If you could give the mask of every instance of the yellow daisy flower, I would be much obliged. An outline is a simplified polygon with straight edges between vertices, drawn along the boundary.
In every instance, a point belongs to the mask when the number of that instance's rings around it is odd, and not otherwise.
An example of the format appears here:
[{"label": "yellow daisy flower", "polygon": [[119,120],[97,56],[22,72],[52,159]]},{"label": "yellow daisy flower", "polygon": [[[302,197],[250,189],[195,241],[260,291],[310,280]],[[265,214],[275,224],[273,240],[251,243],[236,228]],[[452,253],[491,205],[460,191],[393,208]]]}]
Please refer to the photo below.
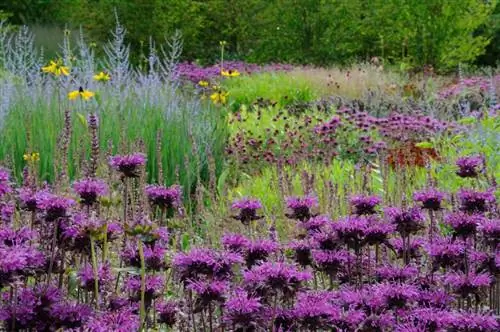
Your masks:
[{"label": "yellow daisy flower", "polygon": [[229,77],[235,77],[240,75],[240,72],[236,70],[222,70],[221,73],[222,76]]},{"label": "yellow daisy flower", "polygon": [[110,80],[110,75],[102,71],[100,73],[93,76],[94,80],[101,82],[105,82]]},{"label": "yellow daisy flower", "polygon": [[63,65],[62,60],[58,59],[60,60],[55,61],[51,60],[49,64],[46,66],[42,67],[42,71],[45,73],[50,73],[56,76],[65,75],[63,76],[68,76],[69,74],[69,67]]},{"label": "yellow daisy flower", "polygon": [[216,91],[210,95],[210,98],[215,105],[220,104],[224,105],[227,101],[228,92],[218,91]]},{"label": "yellow daisy flower", "polygon": [[27,153],[23,155],[23,159],[26,161],[31,162],[35,162],[40,160],[40,156],[38,152],[34,152],[30,153]]},{"label": "yellow daisy flower", "polygon": [[198,85],[201,87],[208,87],[209,83],[209,82],[202,80],[198,82]]},{"label": "yellow daisy flower", "polygon": [[80,86],[79,90],[75,90],[68,93],[68,97],[70,100],[74,100],[80,97],[84,99],[84,100],[88,100],[93,97],[94,97],[95,93],[88,90],[85,90],[81,87]]}]

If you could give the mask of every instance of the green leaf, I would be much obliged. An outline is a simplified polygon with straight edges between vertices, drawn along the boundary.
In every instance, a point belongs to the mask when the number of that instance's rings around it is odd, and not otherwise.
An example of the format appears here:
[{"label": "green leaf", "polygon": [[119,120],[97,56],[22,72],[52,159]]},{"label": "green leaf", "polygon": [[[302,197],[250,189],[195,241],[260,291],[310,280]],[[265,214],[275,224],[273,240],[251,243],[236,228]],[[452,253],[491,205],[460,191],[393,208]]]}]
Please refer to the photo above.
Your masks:
[{"label": "green leaf", "polygon": [[87,127],[88,125],[87,120],[84,115],[78,112],[76,114],[78,118],[82,124],[83,126]]},{"label": "green leaf", "polygon": [[226,180],[228,176],[230,171],[229,168],[226,168],[221,174],[219,177],[217,184],[217,191],[220,196],[222,196]]},{"label": "green leaf", "polygon": [[183,251],[185,251],[189,250],[190,246],[190,239],[189,234],[185,233],[182,236],[181,243],[181,247]]},{"label": "green leaf", "polygon": [[476,123],[477,119],[475,117],[469,116],[471,117],[466,117],[459,120],[458,121],[459,124],[468,125]]},{"label": "green leaf", "polygon": [[433,144],[430,142],[420,142],[414,145],[417,147],[420,148],[428,149],[433,147]]}]

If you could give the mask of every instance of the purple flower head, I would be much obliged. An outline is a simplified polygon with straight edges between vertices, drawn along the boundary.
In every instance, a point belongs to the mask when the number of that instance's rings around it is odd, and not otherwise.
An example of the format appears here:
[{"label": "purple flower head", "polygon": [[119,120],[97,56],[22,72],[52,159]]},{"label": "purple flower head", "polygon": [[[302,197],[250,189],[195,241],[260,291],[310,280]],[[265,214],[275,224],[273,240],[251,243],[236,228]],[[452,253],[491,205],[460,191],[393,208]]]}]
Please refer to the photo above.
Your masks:
[{"label": "purple flower head", "polygon": [[410,234],[414,234],[424,227],[423,223],[425,219],[421,212],[419,208],[414,207],[407,210],[403,210],[398,208],[389,208],[385,209],[385,213],[391,223],[395,225],[397,231],[404,237]]},{"label": "purple flower head", "polygon": [[493,315],[479,314],[478,313],[464,312],[463,313],[455,312],[452,316],[452,318],[449,324],[453,327],[453,331],[464,332],[497,332],[500,327],[500,322],[499,324],[498,318]]},{"label": "purple flower head", "polygon": [[389,265],[385,265],[377,268],[376,273],[377,277],[380,281],[399,282],[404,282],[410,280],[414,278],[418,275],[418,269],[414,266],[409,265],[401,267]]},{"label": "purple flower head", "polygon": [[306,271],[299,271],[295,265],[278,262],[266,262],[254,267],[250,270],[243,273],[244,284],[247,289],[255,291],[262,297],[271,297],[281,293],[284,299],[293,297],[297,291],[301,288],[302,284],[313,278],[312,277],[311,273]]},{"label": "purple flower head", "polygon": [[77,330],[81,328],[91,316],[92,310],[88,305],[71,302],[62,302],[56,304],[52,306],[50,310],[50,314],[54,321],[53,325],[54,329],[61,330],[69,330],[73,329]]},{"label": "purple flower head", "polygon": [[257,215],[257,210],[262,208],[262,205],[260,201],[256,199],[246,198],[241,199],[233,202],[231,207],[234,209],[239,209],[239,214],[233,218],[237,219],[235,220],[240,220],[244,225],[248,225],[251,221],[261,219],[262,217]]},{"label": "purple flower head", "polygon": [[[145,304],[148,309],[151,305],[153,299],[158,297],[162,295],[165,283],[164,277],[161,275],[146,275],[145,286]],[[124,286],[125,291],[129,292],[131,300],[135,302],[140,301],[141,295],[141,276],[133,275],[128,277],[125,281]]]},{"label": "purple flower head", "polygon": [[471,156],[467,157],[460,157],[456,162],[456,166],[459,168],[456,172],[457,175],[464,178],[471,177],[477,177],[480,170],[479,168],[483,165],[484,162],[482,157],[478,156]]},{"label": "purple flower head", "polygon": [[11,176],[10,175],[9,171],[3,168],[0,168],[0,197],[4,196],[6,194],[11,192],[12,190],[9,178]]},{"label": "purple flower head", "polygon": [[124,177],[138,177],[141,166],[145,165],[146,161],[146,156],[141,153],[136,153],[129,155],[117,155],[110,158],[109,163],[111,167],[120,172],[121,172]]},{"label": "purple flower head", "polygon": [[391,224],[375,219],[370,221],[367,227],[364,231],[364,240],[367,244],[372,245],[385,243],[389,237],[395,230],[395,225]]},{"label": "purple flower head", "polygon": [[279,246],[276,242],[269,240],[257,240],[250,243],[245,254],[245,259],[247,267],[250,268],[259,262],[266,261],[269,256],[270,255],[278,250]]},{"label": "purple flower head", "polygon": [[429,254],[432,259],[435,271],[440,267],[446,268],[449,267],[454,267],[461,263],[464,257],[465,253],[465,247],[463,243],[459,242],[455,242],[448,238],[442,238],[437,240],[428,246],[428,250]]},{"label": "purple flower head", "polygon": [[348,251],[342,250],[313,250],[312,254],[314,265],[320,270],[332,275],[336,273],[343,268],[349,259],[352,258]]},{"label": "purple flower head", "polygon": [[317,197],[310,195],[302,197],[288,197],[286,200],[286,204],[288,208],[292,210],[292,213],[287,215],[289,218],[294,219],[301,221],[305,221],[313,216],[312,215],[310,210],[313,208],[318,207],[319,203]]},{"label": "purple flower head", "polygon": [[148,199],[152,205],[160,207],[162,209],[169,209],[176,208],[182,205],[182,192],[181,187],[177,185],[173,185],[169,187],[166,187],[158,185],[147,185],[145,191]]},{"label": "purple flower head", "polygon": [[155,303],[155,307],[157,314],[158,323],[163,324],[169,327],[173,327],[177,321],[177,316],[179,312],[179,308],[178,303],[171,301],[159,301]]},{"label": "purple flower head", "polygon": [[225,293],[227,292],[229,285],[228,281],[220,281],[216,280],[208,281],[202,280],[200,281],[191,281],[187,287],[189,289],[193,291],[197,296],[195,303],[194,312],[196,313],[200,312],[208,307],[211,303],[215,302],[219,303],[223,303],[225,299]]},{"label": "purple flower head", "polygon": [[350,247],[355,249],[359,249],[359,247],[364,238],[364,235],[367,229],[369,224],[369,220],[365,217],[354,216],[350,216],[339,220],[333,224],[333,228],[337,231],[339,238],[346,244]]},{"label": "purple flower head", "polygon": [[55,195],[48,192],[42,192],[37,195],[36,199],[37,199],[36,203],[37,207],[45,212],[45,219],[48,221],[55,221],[56,219],[66,217],[69,208],[75,204],[74,200],[64,197]]},{"label": "purple flower head", "polygon": [[324,215],[320,215],[318,216],[312,217],[303,221],[299,225],[310,233],[313,233],[319,231],[323,226],[331,223],[332,222],[330,218],[328,216]]},{"label": "purple flower head", "polygon": [[422,203],[422,208],[430,210],[437,211],[441,209],[441,203],[445,197],[444,193],[440,192],[433,188],[423,191],[416,192],[413,196],[413,199],[417,202]]},{"label": "purple flower head", "polygon": [[[167,249],[163,246],[159,244],[154,245],[144,244],[143,249],[145,262],[145,266],[147,270],[157,271],[162,269],[166,267],[165,256],[166,258]],[[129,242],[122,253],[122,256],[127,264],[128,265],[140,268],[141,265],[139,252],[136,243],[130,243]]]},{"label": "purple flower head", "polygon": [[251,330],[256,328],[261,324],[262,318],[262,306],[258,298],[252,297],[246,292],[242,290],[236,290],[235,292],[226,302],[223,319],[224,323],[233,330],[237,331],[239,329],[242,331]]},{"label": "purple flower head", "polygon": [[374,295],[375,296],[383,299],[387,308],[392,309],[403,308],[410,304],[411,301],[416,300],[418,295],[418,291],[415,286],[407,284],[389,283],[384,283],[376,285],[373,289]]},{"label": "purple flower head", "polygon": [[5,227],[0,227],[0,246],[8,246],[22,245],[28,242],[28,241],[33,240],[37,237],[37,233],[31,230],[27,227],[23,227],[16,230],[7,226],[3,226]]},{"label": "purple flower head", "polygon": [[8,202],[0,201],[0,220],[6,223],[10,223],[14,214],[16,207],[14,202]]},{"label": "purple flower head", "polygon": [[0,246],[0,284],[11,281],[10,279],[15,276],[32,275],[45,264],[45,255],[37,249],[26,244],[22,245],[10,246],[6,247]]},{"label": "purple flower head", "polygon": [[103,312],[97,316],[89,320],[86,326],[86,329],[91,332],[109,332],[107,331],[125,332],[138,331],[140,323],[139,320],[139,316],[131,308],[126,308],[116,311],[107,311]]},{"label": "purple flower head", "polygon": [[[408,250],[408,255],[412,258],[421,257],[421,250],[425,242],[422,238],[416,237],[410,238],[410,243],[405,245]],[[403,257],[405,246],[404,248],[402,239],[398,237],[399,238],[391,238],[389,241],[389,245],[394,249],[400,259]]]},{"label": "purple flower head", "polygon": [[486,212],[488,208],[488,204],[495,204],[495,197],[492,191],[479,192],[472,190],[463,189],[458,192],[458,197],[460,201],[461,205],[460,209],[465,212],[472,213],[482,213]]},{"label": "purple flower head", "polygon": [[23,187],[18,189],[18,196],[20,203],[21,208],[25,210],[33,212],[37,210],[38,206],[37,203],[37,199],[40,195],[42,197],[48,193],[47,190],[36,191],[29,187]]},{"label": "purple flower head", "polygon": [[228,233],[224,234],[221,240],[222,244],[224,248],[225,249],[231,252],[238,253],[243,253],[248,247],[250,243],[250,240],[243,235],[235,233]]},{"label": "purple flower head", "polygon": [[318,244],[319,248],[323,250],[334,250],[338,248],[341,243],[341,241],[335,229],[334,230],[333,224],[329,224],[318,232],[313,232],[312,237],[313,241]]},{"label": "purple flower head", "polygon": [[483,219],[479,227],[480,230],[483,235],[487,240],[489,242],[496,246],[496,244],[500,243],[500,219]]},{"label": "purple flower head", "polygon": [[312,246],[309,240],[295,240],[289,244],[289,248],[293,250],[294,252],[294,258],[297,263],[303,267],[310,266],[312,263]]},{"label": "purple flower head", "polygon": [[190,281],[197,280],[201,277],[214,278],[220,280],[224,280],[232,275],[232,265],[242,262],[242,257],[236,254],[225,252],[218,252],[210,249],[200,248],[196,248],[187,253],[178,253],[173,260],[173,266],[182,282],[187,283]]},{"label": "purple flower head", "polygon": [[108,187],[106,183],[102,180],[98,179],[92,179],[84,179],[77,181],[73,183],[73,190],[80,196],[80,200],[82,204],[87,205],[91,205],[95,203],[100,196],[105,196],[108,192]]},{"label": "purple flower head", "polygon": [[314,331],[320,329],[327,329],[331,326],[332,322],[340,317],[340,312],[339,308],[334,306],[322,293],[305,293],[300,296],[294,308],[294,315],[297,319],[301,327],[309,331]]},{"label": "purple flower head", "polygon": [[453,228],[454,236],[460,237],[464,239],[474,235],[479,225],[483,222],[484,218],[479,215],[471,215],[461,212],[457,212],[459,213],[454,213],[447,215],[444,222]]},{"label": "purple flower head", "polygon": [[477,274],[473,272],[466,274],[462,272],[451,272],[445,276],[444,280],[446,284],[450,284],[453,288],[456,293],[465,298],[471,294],[476,294],[480,288],[489,286],[493,283],[493,278],[488,273],[483,273]]},{"label": "purple flower head", "polygon": [[354,214],[359,215],[368,215],[375,214],[377,206],[381,203],[381,199],[377,196],[369,196],[358,195],[351,197],[350,201]]},{"label": "purple flower head", "polygon": [[444,309],[448,307],[453,301],[453,297],[447,292],[443,290],[434,290],[430,289],[426,290],[420,290],[418,296],[417,300],[418,304],[422,307],[431,307],[435,308]]},{"label": "purple flower head", "polygon": [[[93,268],[92,264],[86,264],[78,273],[78,277],[80,281],[83,288],[89,291],[93,291],[95,284],[95,280]],[[107,264],[100,264],[97,269],[98,281],[98,285],[101,290],[113,280],[113,276],[111,272],[111,267]]]}]

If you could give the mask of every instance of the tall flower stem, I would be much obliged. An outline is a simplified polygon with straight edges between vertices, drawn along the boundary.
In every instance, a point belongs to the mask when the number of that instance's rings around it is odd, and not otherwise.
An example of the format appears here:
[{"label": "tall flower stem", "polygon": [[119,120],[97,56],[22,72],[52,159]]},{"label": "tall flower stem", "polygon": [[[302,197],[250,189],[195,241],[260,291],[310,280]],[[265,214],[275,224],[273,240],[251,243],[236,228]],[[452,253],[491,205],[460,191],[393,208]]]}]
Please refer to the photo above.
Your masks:
[{"label": "tall flower stem", "polygon": [[96,307],[98,311],[99,309],[99,291],[98,276],[98,272],[97,259],[95,251],[95,241],[93,236],[90,236],[91,256],[93,270],[94,282],[94,296],[96,303]]},{"label": "tall flower stem", "polygon": [[146,280],[145,261],[143,248],[143,244],[140,238],[137,240],[137,244],[139,253],[141,267],[140,274],[141,278],[140,301],[140,331],[144,331],[145,317],[146,319],[145,300]]}]

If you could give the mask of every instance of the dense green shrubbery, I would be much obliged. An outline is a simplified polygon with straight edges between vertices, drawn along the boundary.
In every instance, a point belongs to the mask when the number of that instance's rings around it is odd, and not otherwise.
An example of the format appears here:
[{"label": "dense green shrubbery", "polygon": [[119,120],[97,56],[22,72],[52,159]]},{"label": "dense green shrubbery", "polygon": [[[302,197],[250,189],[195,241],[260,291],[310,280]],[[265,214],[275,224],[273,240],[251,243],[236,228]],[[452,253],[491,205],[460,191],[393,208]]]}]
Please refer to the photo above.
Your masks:
[{"label": "dense green shrubbery", "polygon": [[207,0],[203,1],[177,0],[124,1],[108,0],[92,1],[86,0],[70,2],[53,1],[34,4],[30,1],[14,1],[0,6],[0,10],[14,13],[11,21],[16,24],[35,22],[45,24],[69,25],[76,28],[81,24],[97,43],[107,39],[108,32],[115,23],[113,12],[114,8],[129,31],[128,37],[138,62],[146,59],[140,55],[147,50],[149,36],[158,41],[180,28],[185,38],[184,57],[191,60],[198,59],[203,62],[212,62],[217,58],[219,40],[227,40],[230,57],[259,62],[279,61],[284,62],[326,64],[351,62],[355,60],[367,60],[374,56],[380,57],[392,62],[401,62],[417,68],[429,63],[442,70],[454,69],[459,62],[471,62],[488,50],[481,59],[482,63],[494,64],[498,50],[494,44],[488,47],[490,39],[498,40],[500,29],[495,19],[498,15],[498,1],[466,0],[460,1],[438,0],[431,1],[409,0],[352,0],[348,1],[340,0],[323,1],[319,0]]}]

